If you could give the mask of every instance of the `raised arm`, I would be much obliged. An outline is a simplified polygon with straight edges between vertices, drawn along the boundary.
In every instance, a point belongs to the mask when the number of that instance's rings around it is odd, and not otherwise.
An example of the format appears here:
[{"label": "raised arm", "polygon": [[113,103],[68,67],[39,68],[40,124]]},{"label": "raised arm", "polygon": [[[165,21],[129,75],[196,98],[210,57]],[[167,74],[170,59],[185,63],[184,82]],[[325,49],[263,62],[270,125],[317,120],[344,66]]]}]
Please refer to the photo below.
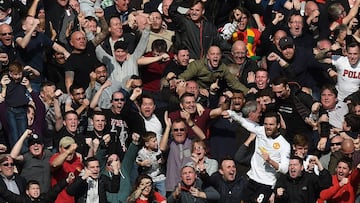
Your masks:
[{"label": "raised arm", "polygon": [[59,43],[54,42],[53,47],[52,45],[53,50],[57,51],[55,52],[63,53],[66,60],[70,55],[70,54],[65,48],[58,44]]},{"label": "raised arm", "polygon": [[353,6],[350,10],[347,16],[343,18],[342,23],[346,25],[355,17],[358,13],[359,8],[360,0],[356,0]]},{"label": "raised arm", "polygon": [[40,1],[41,0],[34,0],[29,9],[27,14],[30,16],[31,16],[35,17],[37,8]]},{"label": "raised arm", "polygon": [[254,125],[254,124],[251,123],[241,116],[240,116],[233,111],[231,110],[227,110],[227,112],[232,119],[239,123],[246,129],[251,132],[256,133],[256,129]]},{"label": "raised arm", "polygon": [[99,100],[101,95],[105,88],[106,89],[108,87],[110,87],[112,83],[111,82],[110,80],[107,80],[99,89],[95,94],[92,99],[90,104],[90,108],[95,109],[98,105]]},{"label": "raised arm", "polygon": [[170,60],[170,56],[166,53],[163,54],[158,56],[152,56],[148,57],[144,56],[138,59],[137,61],[138,65],[146,65],[156,62],[160,61],[165,62],[169,60]]},{"label": "raised arm", "polygon": [[142,32],[140,40],[135,49],[132,55],[135,59],[137,59],[141,57],[144,53],[146,49],[148,42],[150,33],[150,29],[149,28],[145,28]]},{"label": "raised arm", "polygon": [[[65,150],[64,152],[60,153],[59,154],[50,164],[51,168],[52,171],[57,169],[58,168],[62,166],[62,165],[65,161],[67,157],[68,156],[73,153],[74,153],[77,147],[77,144],[71,144],[69,148],[70,149]],[[77,154],[73,155],[76,156],[76,155]]]},{"label": "raised arm", "polygon": [[10,156],[14,159],[19,161],[23,161],[24,156],[20,154],[24,141],[31,135],[32,131],[28,129],[26,129],[22,135],[18,140],[14,146],[13,147],[10,153]]},{"label": "raised arm", "polygon": [[74,77],[74,71],[65,71],[65,84],[68,95],[70,92],[70,87],[73,83]]},{"label": "raised arm", "polygon": [[171,120],[168,116],[168,112],[167,110],[164,114],[164,120],[166,124],[166,127],[160,141],[159,148],[162,151],[166,151],[168,147],[168,141],[171,128],[172,122],[171,124]]},{"label": "raised arm", "polygon": [[104,41],[107,36],[109,32],[108,27],[108,25],[106,21],[104,16],[104,12],[103,9],[99,8],[96,8],[95,10],[95,14],[98,18],[99,19],[99,23],[101,30],[101,32],[96,35],[91,41],[94,45],[95,47],[99,45],[100,43]]},{"label": "raised arm", "polygon": [[106,52],[99,44],[95,49],[97,59],[101,62],[107,65],[108,64],[109,64],[112,57],[112,56],[107,53]]},{"label": "raised arm", "polygon": [[63,127],[63,118],[61,112],[60,104],[58,98],[55,97],[54,100],[54,105],[55,121],[55,130],[58,131]]},{"label": "raised arm", "polygon": [[39,19],[34,18],[32,23],[32,27],[30,28],[28,29],[30,30],[25,31],[25,35],[24,37],[20,37],[16,38],[16,42],[18,46],[19,46],[23,49],[25,49],[29,43],[31,39],[32,35],[32,34],[36,29],[40,22]]}]

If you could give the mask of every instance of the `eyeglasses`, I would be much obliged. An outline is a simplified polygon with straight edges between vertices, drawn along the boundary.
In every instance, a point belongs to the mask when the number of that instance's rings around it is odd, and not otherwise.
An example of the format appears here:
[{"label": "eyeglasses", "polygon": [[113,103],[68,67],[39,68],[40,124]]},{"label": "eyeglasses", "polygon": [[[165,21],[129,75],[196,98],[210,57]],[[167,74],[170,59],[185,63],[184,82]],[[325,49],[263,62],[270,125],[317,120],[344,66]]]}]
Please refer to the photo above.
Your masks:
[{"label": "eyeglasses", "polygon": [[178,131],[182,132],[185,131],[185,128],[174,128],[173,131],[176,132],[180,132]]},{"label": "eyeglasses", "polygon": [[13,167],[14,165],[14,163],[3,163],[2,166],[9,167],[9,166]]},{"label": "eyeglasses", "polygon": [[10,32],[6,33],[1,33],[0,35],[2,36],[11,35],[9,36],[13,35],[13,32]]},{"label": "eyeglasses", "polygon": [[329,145],[334,146],[340,146],[341,144],[341,142],[335,142],[337,143],[332,143]]},{"label": "eyeglasses", "polygon": [[113,101],[117,102],[122,101],[122,102],[126,100],[123,98],[114,98]]}]

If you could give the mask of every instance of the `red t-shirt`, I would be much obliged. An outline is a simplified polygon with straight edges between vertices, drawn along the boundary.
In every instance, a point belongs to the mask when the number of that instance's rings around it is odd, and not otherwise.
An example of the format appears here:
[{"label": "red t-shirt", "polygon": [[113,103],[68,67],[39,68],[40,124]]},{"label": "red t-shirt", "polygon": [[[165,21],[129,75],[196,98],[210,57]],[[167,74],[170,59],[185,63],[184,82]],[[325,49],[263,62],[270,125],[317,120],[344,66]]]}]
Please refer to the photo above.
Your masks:
[{"label": "red t-shirt", "polygon": [[[193,115],[191,115],[191,118],[194,123],[203,131],[205,135],[207,135],[208,123],[210,120],[210,113],[211,109],[205,108],[205,109],[202,115],[200,117],[197,112]],[[181,118],[179,109],[178,111],[172,112],[169,115],[169,117],[173,123],[174,119]],[[196,136],[192,129],[186,123],[188,131],[188,134],[190,138],[194,138]]]},{"label": "red t-shirt", "polygon": [[[75,176],[79,175],[79,174],[83,168],[83,165],[80,159],[80,157],[74,156],[73,160],[69,162],[67,161],[64,162],[61,167],[56,170],[52,172],[51,183],[53,187],[59,181],[67,178],[69,173],[72,172],[76,175]],[[59,194],[55,202],[56,203],[75,203],[75,199],[74,197],[67,194],[66,189],[63,189]],[[56,157],[59,156],[59,153],[55,153],[50,159],[50,165]]]},{"label": "red t-shirt", "polygon": [[[158,192],[154,192],[154,197],[157,203],[159,203],[165,200],[167,200]],[[137,199],[136,202],[137,203],[148,203],[148,200]]]},{"label": "red t-shirt", "polygon": [[[160,81],[162,77],[163,72],[166,67],[171,61],[174,58],[172,53],[168,53],[170,57],[170,60],[165,62],[160,61],[154,62],[143,67],[139,67],[139,71],[141,72],[141,76],[143,83],[143,89],[148,91],[155,92],[156,92],[160,91]],[[153,57],[152,51],[144,54],[145,57]]]}]

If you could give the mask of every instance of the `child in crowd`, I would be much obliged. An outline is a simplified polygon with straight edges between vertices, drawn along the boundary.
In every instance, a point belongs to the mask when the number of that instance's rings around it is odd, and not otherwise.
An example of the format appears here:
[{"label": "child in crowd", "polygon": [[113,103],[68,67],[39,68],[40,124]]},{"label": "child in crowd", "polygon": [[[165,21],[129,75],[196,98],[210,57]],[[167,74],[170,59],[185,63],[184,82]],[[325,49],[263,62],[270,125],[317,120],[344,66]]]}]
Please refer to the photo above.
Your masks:
[{"label": "child in crowd", "polygon": [[24,70],[23,65],[17,62],[15,62],[9,65],[9,73],[3,76],[1,80],[2,88],[2,95],[5,99],[7,107],[7,112],[6,110],[7,117],[7,121],[10,129],[9,142],[11,147],[14,146],[19,137],[20,137],[27,127],[27,108],[30,101],[30,95],[27,90],[27,88],[23,85],[23,81],[24,77],[28,77],[23,73]]},{"label": "child in crowd", "polygon": [[166,195],[165,184],[165,176],[162,172],[161,167],[162,161],[161,152],[158,148],[158,144],[156,134],[153,132],[146,132],[146,133],[143,138],[144,143],[144,147],[143,148],[139,150],[138,155],[136,159],[136,163],[141,167],[142,171],[142,173],[149,175],[152,179],[154,183],[154,185],[163,197],[164,196]]}]

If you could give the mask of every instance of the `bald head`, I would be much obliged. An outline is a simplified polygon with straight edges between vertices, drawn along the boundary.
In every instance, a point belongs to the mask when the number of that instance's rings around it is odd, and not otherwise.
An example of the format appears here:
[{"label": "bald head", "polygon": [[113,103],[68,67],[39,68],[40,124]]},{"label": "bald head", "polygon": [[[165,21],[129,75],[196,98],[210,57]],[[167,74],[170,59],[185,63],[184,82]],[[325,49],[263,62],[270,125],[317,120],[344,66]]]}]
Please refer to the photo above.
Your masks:
[{"label": "bald head", "polygon": [[0,40],[5,46],[9,46],[12,45],[13,39],[13,30],[11,26],[5,23],[0,25]]},{"label": "bald head", "polygon": [[75,52],[76,49],[77,51],[81,51],[85,50],[86,46],[86,38],[84,33],[80,31],[76,31],[71,34],[70,44],[73,48]]},{"label": "bald head", "polygon": [[244,41],[238,40],[233,43],[232,48],[231,50],[234,51],[236,49],[242,48],[246,48],[246,45]]},{"label": "bald head", "polygon": [[318,22],[318,18],[320,14],[318,5],[313,1],[308,1],[305,6],[305,16],[309,17],[310,16],[312,15],[315,16],[312,20],[313,24],[314,23]]},{"label": "bald head", "polygon": [[342,142],[341,146],[341,150],[344,156],[351,157],[352,157],[353,152],[354,154],[355,147],[352,139],[346,139]]},{"label": "bald head", "polygon": [[279,44],[280,39],[287,36],[287,33],[283,30],[279,30],[277,31],[276,31],[273,38],[273,42],[278,50],[281,50]]},{"label": "bald head", "polygon": [[246,44],[242,41],[240,40],[236,40],[233,45],[231,50],[234,62],[239,65],[243,64],[246,58],[247,52]]}]

